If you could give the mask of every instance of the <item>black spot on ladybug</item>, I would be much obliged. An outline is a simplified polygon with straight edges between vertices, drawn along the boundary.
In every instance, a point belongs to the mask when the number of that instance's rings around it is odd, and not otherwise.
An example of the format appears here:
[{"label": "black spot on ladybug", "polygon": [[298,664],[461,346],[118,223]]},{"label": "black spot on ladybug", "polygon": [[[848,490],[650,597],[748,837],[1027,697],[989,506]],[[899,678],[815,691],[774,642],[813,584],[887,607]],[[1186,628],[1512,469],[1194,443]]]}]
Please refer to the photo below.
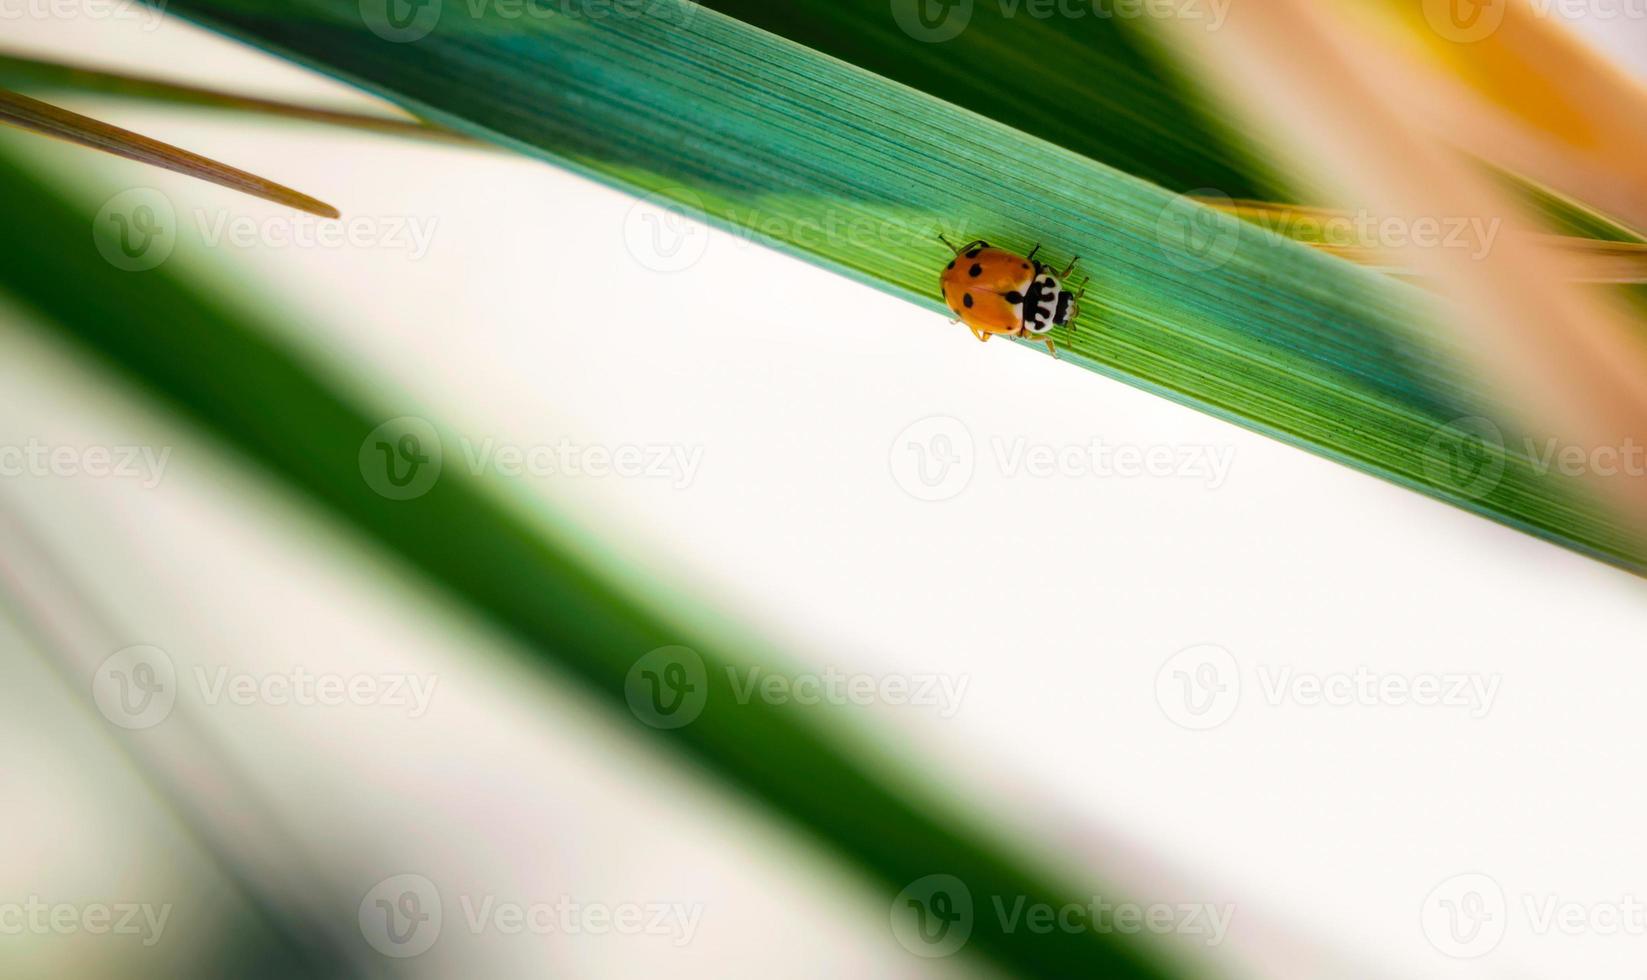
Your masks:
[{"label": "black spot on ladybug", "polygon": [[956,262],[952,260],[946,268],[951,270],[955,268]]},{"label": "black spot on ladybug", "polygon": [[1028,269],[1030,268],[1030,264],[1026,262],[1022,264],[1022,268],[1024,269]]},{"label": "black spot on ladybug", "polygon": [[965,307],[970,308],[974,305],[974,301],[972,295],[969,293],[963,297],[963,302]]},{"label": "black spot on ladybug", "polygon": [[973,264],[968,271],[971,277],[975,278],[981,275],[982,270],[982,266],[978,264]]},{"label": "black spot on ladybug", "polygon": [[1022,294],[1016,291],[1011,291],[1003,297],[1010,304],[1017,304],[1021,303],[1023,299]]},{"label": "black spot on ladybug", "polygon": [[980,254],[983,249],[981,247],[975,248],[965,254],[970,259],[975,259]]}]

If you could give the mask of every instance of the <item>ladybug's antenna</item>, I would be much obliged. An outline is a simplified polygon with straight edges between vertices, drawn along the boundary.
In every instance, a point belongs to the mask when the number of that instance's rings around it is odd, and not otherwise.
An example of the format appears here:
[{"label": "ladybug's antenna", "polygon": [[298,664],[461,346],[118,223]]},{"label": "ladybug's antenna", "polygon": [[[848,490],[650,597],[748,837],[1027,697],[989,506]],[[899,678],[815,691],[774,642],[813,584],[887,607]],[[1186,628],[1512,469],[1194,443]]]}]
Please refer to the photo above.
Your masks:
[{"label": "ladybug's antenna", "polygon": [[947,240],[945,236],[940,233],[937,237],[945,246],[950,248],[954,253],[959,254],[960,250]]}]

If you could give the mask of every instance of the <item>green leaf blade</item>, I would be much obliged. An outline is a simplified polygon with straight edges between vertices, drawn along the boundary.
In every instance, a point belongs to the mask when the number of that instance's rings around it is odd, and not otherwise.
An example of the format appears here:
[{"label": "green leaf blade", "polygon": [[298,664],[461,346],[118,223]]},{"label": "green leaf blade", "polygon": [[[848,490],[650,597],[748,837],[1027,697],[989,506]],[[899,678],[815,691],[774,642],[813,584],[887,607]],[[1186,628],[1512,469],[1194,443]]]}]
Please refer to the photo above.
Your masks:
[{"label": "green leaf blade", "polygon": [[[1075,333],[1054,336],[1070,359],[1547,538],[1638,570],[1644,565],[1639,546],[1570,479],[1540,469],[1458,352],[1444,347],[1424,293],[1219,215],[1111,167],[712,11],[674,0],[658,0],[639,15],[599,18],[566,11],[522,20],[500,16],[493,7],[452,7],[428,33],[406,43],[389,43],[343,0],[181,0],[173,9],[359,84],[427,118],[568,166],[633,191],[654,193],[695,214],[939,310],[933,282],[948,253],[935,239],[939,231],[1025,249],[1038,242],[1053,256],[1081,255],[1095,278]],[[1475,445],[1457,422],[1481,417],[1496,420],[1492,483],[1448,477],[1454,458]],[[816,227],[867,229],[861,233],[816,236]]]}]

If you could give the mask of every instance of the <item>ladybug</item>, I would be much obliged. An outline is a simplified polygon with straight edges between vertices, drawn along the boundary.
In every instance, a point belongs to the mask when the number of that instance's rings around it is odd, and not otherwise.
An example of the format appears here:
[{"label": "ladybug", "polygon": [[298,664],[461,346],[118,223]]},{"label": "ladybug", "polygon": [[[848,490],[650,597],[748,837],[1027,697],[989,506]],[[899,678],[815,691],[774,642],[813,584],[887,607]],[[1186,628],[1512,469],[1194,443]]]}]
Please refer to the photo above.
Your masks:
[{"label": "ladybug", "polygon": [[941,275],[940,286],[945,303],[982,343],[996,334],[1040,340],[1055,357],[1056,351],[1048,335],[1053,326],[1069,324],[1077,313],[1077,304],[1085,288],[1072,293],[1062,285],[1080,260],[1076,258],[1060,273],[1054,274],[1048,266],[1035,260],[1038,245],[1025,257],[976,239],[957,249],[941,236],[939,238],[956,253]]}]

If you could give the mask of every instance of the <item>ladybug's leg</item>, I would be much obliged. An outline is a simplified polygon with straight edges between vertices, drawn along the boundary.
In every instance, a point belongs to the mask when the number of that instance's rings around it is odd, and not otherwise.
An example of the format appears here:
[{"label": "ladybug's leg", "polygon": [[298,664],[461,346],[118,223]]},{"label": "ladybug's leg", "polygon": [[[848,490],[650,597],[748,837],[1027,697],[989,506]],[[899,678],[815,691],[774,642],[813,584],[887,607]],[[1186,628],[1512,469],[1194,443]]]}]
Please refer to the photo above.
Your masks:
[{"label": "ladybug's leg", "polygon": [[969,328],[980,342],[986,342],[989,338],[989,334],[968,323]]},{"label": "ladybug's leg", "polygon": [[1071,260],[1068,266],[1059,276],[1060,281],[1068,277],[1080,261],[1080,257],[1076,257]]},{"label": "ladybug's leg", "polygon": [[1030,339],[1045,344],[1049,353],[1056,359],[1057,355],[1056,349],[1051,339],[1047,336],[1034,334],[1025,329],[1021,328],[1015,336]]},{"label": "ladybug's leg", "polygon": [[1073,293],[1068,314],[1069,328],[1072,334],[1076,331],[1075,320],[1079,313],[1079,305],[1085,294],[1090,278],[1083,280]]}]

